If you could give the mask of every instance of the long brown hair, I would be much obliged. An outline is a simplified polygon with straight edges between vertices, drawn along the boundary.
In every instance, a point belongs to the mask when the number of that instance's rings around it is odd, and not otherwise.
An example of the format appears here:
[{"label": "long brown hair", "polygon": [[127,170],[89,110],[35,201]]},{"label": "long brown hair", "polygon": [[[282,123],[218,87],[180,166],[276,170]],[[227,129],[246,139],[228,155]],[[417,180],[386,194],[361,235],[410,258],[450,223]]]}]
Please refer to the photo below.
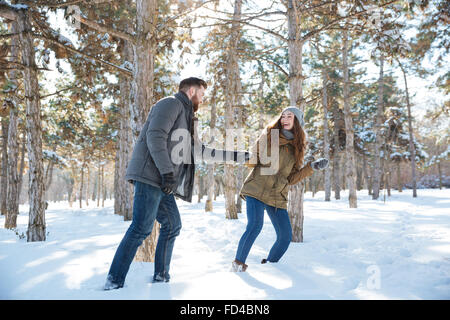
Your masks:
[{"label": "long brown hair", "polygon": [[[304,131],[300,125],[296,117],[294,117],[294,121],[293,132],[294,137],[292,143],[294,150],[294,155],[296,160],[296,164],[299,169],[303,166],[303,161],[306,150],[307,144],[306,135]],[[281,122],[281,115],[266,127],[268,140],[267,138],[267,142],[270,146],[271,138],[271,129],[277,129],[281,131],[282,127]]]}]

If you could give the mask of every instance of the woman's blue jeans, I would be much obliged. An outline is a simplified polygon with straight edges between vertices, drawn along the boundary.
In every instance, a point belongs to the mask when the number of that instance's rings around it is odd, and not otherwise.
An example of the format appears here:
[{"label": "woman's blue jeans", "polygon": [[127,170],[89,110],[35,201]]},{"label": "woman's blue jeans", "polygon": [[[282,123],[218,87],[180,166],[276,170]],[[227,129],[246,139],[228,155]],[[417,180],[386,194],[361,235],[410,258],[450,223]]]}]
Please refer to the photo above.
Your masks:
[{"label": "woman's blue jeans", "polygon": [[134,184],[135,187],[132,222],[124,236],[116,252],[109,271],[108,279],[117,284],[123,286],[127,274],[131,263],[139,247],[145,238],[151,234],[155,219],[160,223],[161,227],[155,254],[155,275],[167,280],[170,278],[169,274],[170,264],[175,238],[179,235],[181,228],[181,220],[177,205],[173,194],[167,195],[158,187],[136,181]]},{"label": "woman's blue jeans", "polygon": [[292,238],[292,230],[287,210],[270,206],[255,198],[246,195],[246,206],[248,223],[246,229],[239,242],[235,260],[245,263],[246,259],[253,244],[263,227],[264,214],[264,210],[266,210],[273,225],[277,236],[276,240],[271,249],[267,258],[267,261],[272,262],[278,262],[288,248]]}]

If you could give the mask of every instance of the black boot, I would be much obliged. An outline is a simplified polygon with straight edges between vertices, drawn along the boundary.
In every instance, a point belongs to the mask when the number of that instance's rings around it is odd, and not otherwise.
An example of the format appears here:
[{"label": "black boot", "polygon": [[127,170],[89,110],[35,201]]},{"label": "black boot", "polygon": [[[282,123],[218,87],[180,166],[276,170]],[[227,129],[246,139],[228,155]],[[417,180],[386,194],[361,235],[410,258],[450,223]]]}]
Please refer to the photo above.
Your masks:
[{"label": "black boot", "polygon": [[106,290],[111,290],[118,289],[123,287],[123,284],[115,283],[110,275],[108,275],[106,282],[104,286],[103,290],[108,291]]},{"label": "black boot", "polygon": [[262,259],[261,262],[261,264],[263,264],[267,263],[267,259]]},{"label": "black boot", "polygon": [[164,272],[163,274],[155,274],[152,281],[154,283],[165,282],[169,282],[170,280],[170,276],[168,272]]}]

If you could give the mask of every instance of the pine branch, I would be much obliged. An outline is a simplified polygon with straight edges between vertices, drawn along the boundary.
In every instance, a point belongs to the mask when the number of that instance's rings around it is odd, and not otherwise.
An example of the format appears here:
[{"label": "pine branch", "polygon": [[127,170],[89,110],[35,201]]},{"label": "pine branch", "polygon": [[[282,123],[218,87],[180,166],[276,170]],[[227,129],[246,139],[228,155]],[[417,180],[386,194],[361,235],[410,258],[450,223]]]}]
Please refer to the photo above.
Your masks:
[{"label": "pine branch", "polygon": [[56,40],[42,35],[34,34],[33,36],[37,39],[42,39],[40,40],[48,41],[71,52],[75,54],[79,54],[88,59],[91,59],[98,62],[103,65],[110,67],[118,71],[122,74],[127,77],[131,77],[132,73],[129,71],[114,64],[95,57],[89,55],[83,52],[66,45]]},{"label": "pine branch", "polygon": [[6,39],[18,36],[21,33],[11,33],[7,34],[0,34],[0,39]]},{"label": "pine branch", "polygon": [[[332,27],[334,25],[343,20],[345,20],[349,18],[353,18],[366,13],[369,11],[367,10],[362,10],[346,16],[338,18],[332,21],[326,25],[318,29],[312,30],[302,37],[302,41],[307,41],[312,37],[317,34]],[[380,6],[377,8],[383,8],[389,5],[399,1],[400,0],[394,0]]]},{"label": "pine branch", "polygon": [[[268,33],[273,35],[281,39],[282,40],[287,41],[287,39],[283,36],[269,29],[264,28],[260,26],[250,23],[241,19],[238,22],[261,30]],[[227,19],[215,17],[207,16],[198,16],[201,18],[211,19],[216,20],[223,21],[223,23],[221,24],[215,24],[218,25],[225,25],[233,22],[233,19]]]},{"label": "pine branch", "polygon": [[89,20],[81,16],[75,15],[73,15],[73,18],[78,21],[93,29],[94,29],[100,32],[107,33],[118,38],[122,39],[134,44],[135,43],[135,39],[132,35],[128,33],[123,31],[117,30],[109,26]]},{"label": "pine branch", "polygon": [[55,1],[52,2],[48,1],[37,1],[39,2],[28,0],[21,0],[20,2],[27,5],[31,7],[40,7],[44,6],[50,8],[60,8],[69,6],[74,5],[80,3],[90,4],[94,3],[96,4],[108,2],[110,2],[113,0],[90,0],[92,1],[86,0],[68,0],[63,2]]},{"label": "pine branch", "polygon": [[69,88],[65,88],[57,91],[53,93],[42,96],[39,97],[42,99],[55,95],[56,95],[62,92],[73,89],[78,88],[76,87],[67,87]]}]

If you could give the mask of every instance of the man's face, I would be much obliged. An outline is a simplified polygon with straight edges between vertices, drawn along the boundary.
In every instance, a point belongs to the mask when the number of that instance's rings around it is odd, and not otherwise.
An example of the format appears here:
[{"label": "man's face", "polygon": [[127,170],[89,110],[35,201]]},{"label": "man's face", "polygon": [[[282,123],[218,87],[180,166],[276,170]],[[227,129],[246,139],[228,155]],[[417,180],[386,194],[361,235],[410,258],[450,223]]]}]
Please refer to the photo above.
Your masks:
[{"label": "man's face", "polygon": [[194,90],[194,93],[191,99],[193,103],[194,109],[194,111],[197,111],[199,106],[203,101],[204,91],[205,93],[205,88],[202,86],[198,87],[191,87],[191,90]]}]

